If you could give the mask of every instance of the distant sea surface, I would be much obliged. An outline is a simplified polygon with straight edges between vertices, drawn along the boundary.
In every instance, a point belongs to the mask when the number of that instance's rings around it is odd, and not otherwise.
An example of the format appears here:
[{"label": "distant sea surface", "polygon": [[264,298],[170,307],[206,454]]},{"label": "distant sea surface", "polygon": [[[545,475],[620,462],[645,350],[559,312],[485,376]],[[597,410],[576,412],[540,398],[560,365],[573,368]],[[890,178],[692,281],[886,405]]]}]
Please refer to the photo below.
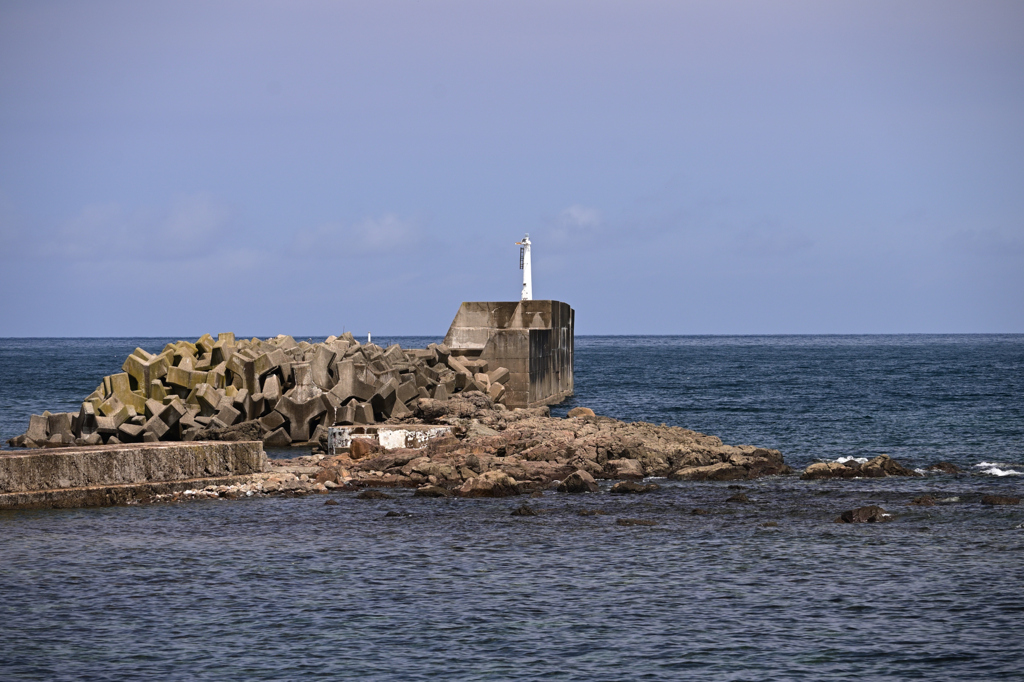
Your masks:
[{"label": "distant sea surface", "polygon": [[[905,479],[805,482],[792,475],[736,484],[657,481],[663,489],[643,496],[545,494],[541,499],[433,500],[396,490],[394,500],[362,501],[347,493],[332,494],[338,506],[324,506],[325,496],[208,501],[98,509],[0,512],[0,679],[451,679],[705,680],[1023,679],[1024,506],[983,506],[982,494],[1021,495],[1024,490],[1024,335],[912,336],[648,337],[576,337],[575,397],[552,411],[559,416],[578,404],[615,418],[676,425],[720,436],[727,443],[776,447],[796,470],[814,461],[887,454],[915,469],[948,460],[967,473]],[[31,413],[73,410],[137,345],[154,352],[173,339],[0,339],[0,438],[24,432]],[[891,523],[851,526],[832,523],[840,512],[864,504],[880,504],[894,515]],[[374,342],[420,348],[438,337],[380,337]],[[534,517],[509,516],[523,502],[541,511]],[[926,492],[939,502],[930,508],[907,504]],[[619,526],[624,518],[651,521],[655,526]],[[747,504],[726,502],[738,491],[750,497]]]}]

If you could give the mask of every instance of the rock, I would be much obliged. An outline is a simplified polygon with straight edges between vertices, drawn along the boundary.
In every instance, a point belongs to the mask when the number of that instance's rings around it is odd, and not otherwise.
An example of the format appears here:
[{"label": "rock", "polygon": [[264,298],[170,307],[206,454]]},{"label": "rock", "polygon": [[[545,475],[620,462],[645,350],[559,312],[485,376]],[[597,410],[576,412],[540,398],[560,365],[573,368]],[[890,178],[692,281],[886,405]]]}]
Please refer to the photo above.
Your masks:
[{"label": "rock", "polygon": [[707,515],[711,513],[707,510],[706,510],[699,508],[695,508],[689,513],[692,515]]},{"label": "rock", "polygon": [[372,440],[367,438],[355,438],[351,440],[350,451],[350,455],[353,460],[359,460],[383,452],[384,449]]},{"label": "rock", "polygon": [[459,489],[458,494],[463,497],[471,498],[488,497],[505,497],[519,494],[515,479],[503,472],[494,470],[485,472],[479,476],[468,479]]},{"label": "rock", "polygon": [[609,474],[613,478],[627,480],[640,480],[644,478],[644,468],[640,461],[633,459],[616,459],[608,461],[604,468],[605,473]]},{"label": "rock", "polygon": [[377,490],[365,490],[356,495],[356,499],[373,500],[395,499],[392,496]]},{"label": "rock", "polygon": [[568,415],[569,418],[576,418],[590,416],[596,416],[594,411],[592,409],[585,407],[577,407],[569,410]]},{"label": "rock", "polygon": [[629,480],[617,483],[611,488],[609,492],[615,494],[639,494],[651,492],[660,488],[657,484],[640,484]]},{"label": "rock", "polygon": [[512,511],[510,515],[515,516],[535,516],[539,515],[538,511],[524,504]]},{"label": "rock", "polygon": [[878,523],[891,521],[893,517],[880,506],[870,505],[843,512],[836,520],[836,523]]},{"label": "rock", "polygon": [[557,488],[558,492],[567,493],[577,493],[596,492],[600,489],[594,478],[584,470],[578,469],[567,477]]},{"label": "rock", "polygon": [[962,469],[953,464],[945,461],[941,461],[926,467],[926,471],[935,471],[948,474],[957,474],[962,473]]},{"label": "rock", "polygon": [[745,493],[738,493],[726,499],[725,501],[731,503],[750,503],[751,501]]},{"label": "rock", "polygon": [[1020,497],[989,495],[984,495],[981,500],[981,503],[987,505],[1016,505],[1020,504],[1021,499]]},{"label": "rock", "polygon": [[931,494],[926,494],[913,498],[910,504],[918,506],[935,506],[935,499]]},{"label": "rock", "polygon": [[325,501],[324,505],[327,506],[335,506],[340,505],[338,501],[331,499],[329,499]]},{"label": "rock", "polygon": [[887,455],[883,454],[876,457],[860,467],[862,474],[867,477],[904,476],[909,477],[920,476],[920,474],[898,463]]},{"label": "rock", "polygon": [[656,526],[657,522],[651,520],[627,518],[620,518],[616,520],[616,524],[620,526]]},{"label": "rock", "polygon": [[762,527],[778,527],[778,523],[774,521],[769,521],[761,524]]},{"label": "rock", "polygon": [[452,497],[453,493],[449,490],[440,486],[430,484],[417,488],[413,497],[443,498]]},{"label": "rock", "polygon": [[865,463],[860,463],[852,459],[842,463],[836,462],[820,462],[812,464],[805,469],[800,478],[806,480],[833,478],[876,478],[892,476],[920,476],[917,472],[907,468],[884,454],[876,457]]}]

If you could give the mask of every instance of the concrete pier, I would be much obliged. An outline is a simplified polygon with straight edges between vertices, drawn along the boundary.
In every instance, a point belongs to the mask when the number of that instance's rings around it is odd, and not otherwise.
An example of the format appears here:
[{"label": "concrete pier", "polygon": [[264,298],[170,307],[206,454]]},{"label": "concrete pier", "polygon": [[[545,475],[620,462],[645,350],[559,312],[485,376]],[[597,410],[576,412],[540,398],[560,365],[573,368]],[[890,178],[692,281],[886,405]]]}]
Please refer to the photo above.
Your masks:
[{"label": "concrete pier", "polygon": [[260,442],[234,442],[145,443],[8,452],[0,453],[0,509],[52,508],[102,506],[128,503],[157,494],[165,494],[192,488],[236,483],[264,470],[267,459]]},{"label": "concrete pier", "polygon": [[506,385],[505,404],[510,407],[532,407],[559,403],[573,394],[574,340],[574,311],[567,303],[551,300],[526,300],[514,302],[463,302],[444,340],[453,355],[472,357],[487,361],[491,366],[500,366],[509,369],[510,377]]}]

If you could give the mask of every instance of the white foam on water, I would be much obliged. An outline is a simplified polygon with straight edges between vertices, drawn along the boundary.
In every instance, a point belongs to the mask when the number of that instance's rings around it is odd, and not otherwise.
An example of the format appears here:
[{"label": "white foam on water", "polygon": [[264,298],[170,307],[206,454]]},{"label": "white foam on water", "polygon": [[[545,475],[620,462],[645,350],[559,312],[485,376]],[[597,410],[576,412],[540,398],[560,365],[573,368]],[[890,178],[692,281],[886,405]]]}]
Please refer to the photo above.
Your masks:
[{"label": "white foam on water", "polygon": [[981,469],[980,473],[1001,477],[1006,476],[1017,476],[1024,475],[1024,472],[1019,471],[1009,468],[1009,464],[990,462],[982,462],[973,466]]},{"label": "white foam on water", "polygon": [[931,472],[924,469],[919,468],[915,468],[914,471],[919,474],[924,475],[926,475]]},{"label": "white foam on water", "polygon": [[948,503],[955,502],[959,502],[961,497],[955,496],[952,497],[944,498],[938,501],[941,502]]},{"label": "white foam on water", "polygon": [[837,463],[843,464],[849,461],[854,461],[862,464],[870,461],[866,458],[860,458],[849,456],[845,456],[837,459],[834,461]]}]

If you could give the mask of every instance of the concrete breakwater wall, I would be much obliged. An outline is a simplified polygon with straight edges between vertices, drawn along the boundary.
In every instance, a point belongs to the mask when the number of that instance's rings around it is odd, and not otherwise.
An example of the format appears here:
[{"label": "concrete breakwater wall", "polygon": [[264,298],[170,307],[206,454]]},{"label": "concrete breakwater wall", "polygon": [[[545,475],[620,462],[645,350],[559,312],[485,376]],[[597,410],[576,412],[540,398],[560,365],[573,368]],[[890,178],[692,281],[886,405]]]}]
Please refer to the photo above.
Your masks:
[{"label": "concrete breakwater wall", "polygon": [[385,349],[373,344],[361,344],[349,334],[330,337],[322,343],[298,342],[286,334],[267,339],[236,340],[232,333],[167,344],[158,354],[138,348],[124,361],[122,373],[106,376],[92,393],[85,397],[78,412],[32,414],[27,432],[8,441],[12,447],[59,447],[168,441],[221,440],[260,440],[267,446],[279,447],[325,439],[328,428],[335,425],[367,424],[409,418],[420,398],[442,400],[465,391],[480,391],[499,404],[505,401],[509,371],[486,359],[454,356],[445,344],[430,344],[424,349],[402,349],[396,344]]},{"label": "concrete breakwater wall", "polygon": [[10,452],[0,455],[0,509],[102,506],[126,503],[186,489],[239,482],[263,471],[268,463],[260,442],[197,442],[193,443],[146,443],[89,447],[73,447],[41,452]]}]

